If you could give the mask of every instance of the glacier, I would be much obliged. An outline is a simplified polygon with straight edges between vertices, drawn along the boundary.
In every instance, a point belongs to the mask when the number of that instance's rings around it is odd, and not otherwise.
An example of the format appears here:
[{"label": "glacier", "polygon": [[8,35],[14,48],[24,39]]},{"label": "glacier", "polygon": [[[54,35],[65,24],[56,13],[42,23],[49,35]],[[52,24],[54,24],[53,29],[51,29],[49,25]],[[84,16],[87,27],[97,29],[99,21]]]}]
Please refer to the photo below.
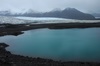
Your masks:
[{"label": "glacier", "polygon": [[29,20],[19,19],[12,17],[4,16],[0,16],[0,24],[23,24],[30,23],[30,21]]},{"label": "glacier", "polygon": [[100,22],[100,20],[82,20],[70,19],[58,18],[44,17],[14,17],[4,16],[0,16],[0,24],[6,24],[4,23],[15,24],[25,24],[29,23],[32,24],[30,23],[35,24],[43,24],[56,23],[96,23]]}]

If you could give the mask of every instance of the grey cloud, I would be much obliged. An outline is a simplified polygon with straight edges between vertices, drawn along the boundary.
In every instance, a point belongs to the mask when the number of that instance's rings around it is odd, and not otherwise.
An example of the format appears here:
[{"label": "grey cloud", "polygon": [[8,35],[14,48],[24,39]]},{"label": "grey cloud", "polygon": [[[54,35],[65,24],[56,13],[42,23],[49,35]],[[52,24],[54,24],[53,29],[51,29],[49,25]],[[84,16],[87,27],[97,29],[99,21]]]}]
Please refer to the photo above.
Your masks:
[{"label": "grey cloud", "polygon": [[5,10],[10,9],[17,12],[18,11],[20,11],[24,9],[29,10],[27,9],[32,9],[36,11],[41,11],[39,12],[43,11],[41,12],[48,11],[49,11],[55,8],[59,8],[63,9],[69,7],[76,8],[84,12],[99,12],[100,14],[100,8],[99,10],[100,4],[99,6],[100,0],[0,0],[0,10]]}]

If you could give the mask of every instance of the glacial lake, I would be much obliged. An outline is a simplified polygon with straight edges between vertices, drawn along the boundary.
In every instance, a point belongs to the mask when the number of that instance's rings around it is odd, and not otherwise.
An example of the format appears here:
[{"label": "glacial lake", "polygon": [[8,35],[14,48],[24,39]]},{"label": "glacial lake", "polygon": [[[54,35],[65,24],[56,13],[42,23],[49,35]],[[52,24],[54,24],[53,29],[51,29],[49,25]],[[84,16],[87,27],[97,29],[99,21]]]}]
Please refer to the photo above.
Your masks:
[{"label": "glacial lake", "polygon": [[56,60],[69,61],[96,61],[94,62],[98,61],[99,63],[100,59],[100,28],[94,28],[78,29],[77,28],[71,29],[56,29],[58,30],[53,29],[51,30],[46,28],[44,29],[39,29],[24,31],[24,34],[17,36],[8,36],[0,37],[0,42],[4,42],[10,45],[7,49],[8,50],[12,52],[14,54],[18,54],[26,56],[35,57],[47,58]]}]

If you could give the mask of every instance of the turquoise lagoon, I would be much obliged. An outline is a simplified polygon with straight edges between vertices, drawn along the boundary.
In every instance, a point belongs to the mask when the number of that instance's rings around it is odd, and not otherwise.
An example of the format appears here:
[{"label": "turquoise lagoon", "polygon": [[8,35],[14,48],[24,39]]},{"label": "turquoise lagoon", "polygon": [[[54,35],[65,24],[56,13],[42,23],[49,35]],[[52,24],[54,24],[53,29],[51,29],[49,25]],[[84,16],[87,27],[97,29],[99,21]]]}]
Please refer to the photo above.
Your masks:
[{"label": "turquoise lagoon", "polygon": [[78,29],[56,29],[58,30],[52,29],[53,30],[48,29],[44,28],[46,29],[39,29],[24,31],[24,34],[17,36],[8,36],[0,37],[0,42],[4,42],[10,45],[7,49],[8,50],[12,52],[14,54],[18,54],[26,56],[35,57],[49,58],[50,59],[66,61],[100,61],[100,28],[94,28]]}]

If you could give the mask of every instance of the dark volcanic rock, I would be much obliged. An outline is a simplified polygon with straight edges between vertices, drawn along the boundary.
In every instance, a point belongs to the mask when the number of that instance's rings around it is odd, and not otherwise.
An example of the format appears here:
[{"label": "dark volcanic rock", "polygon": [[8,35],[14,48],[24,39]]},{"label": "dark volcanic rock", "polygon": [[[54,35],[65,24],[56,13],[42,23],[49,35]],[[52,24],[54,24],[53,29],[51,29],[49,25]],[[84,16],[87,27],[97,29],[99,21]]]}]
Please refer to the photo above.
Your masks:
[{"label": "dark volcanic rock", "polygon": [[0,36],[11,35],[17,36],[24,33],[25,32],[17,31],[8,32],[10,31],[6,32],[2,32],[1,31]]},{"label": "dark volcanic rock", "polygon": [[5,48],[9,46],[10,45],[8,45],[4,43],[0,43],[0,48]]},{"label": "dark volcanic rock", "polygon": [[12,25],[2,25],[6,27],[0,27],[0,36],[11,35],[17,36],[24,33],[25,32],[21,32],[24,31],[32,29],[46,28],[53,29],[62,29],[75,28],[85,28],[96,27],[100,27],[100,22],[88,23],[81,23],[75,22],[77,23],[52,23],[46,24],[48,23],[42,24],[28,24],[28,27],[27,24],[19,25],[20,24]]}]

